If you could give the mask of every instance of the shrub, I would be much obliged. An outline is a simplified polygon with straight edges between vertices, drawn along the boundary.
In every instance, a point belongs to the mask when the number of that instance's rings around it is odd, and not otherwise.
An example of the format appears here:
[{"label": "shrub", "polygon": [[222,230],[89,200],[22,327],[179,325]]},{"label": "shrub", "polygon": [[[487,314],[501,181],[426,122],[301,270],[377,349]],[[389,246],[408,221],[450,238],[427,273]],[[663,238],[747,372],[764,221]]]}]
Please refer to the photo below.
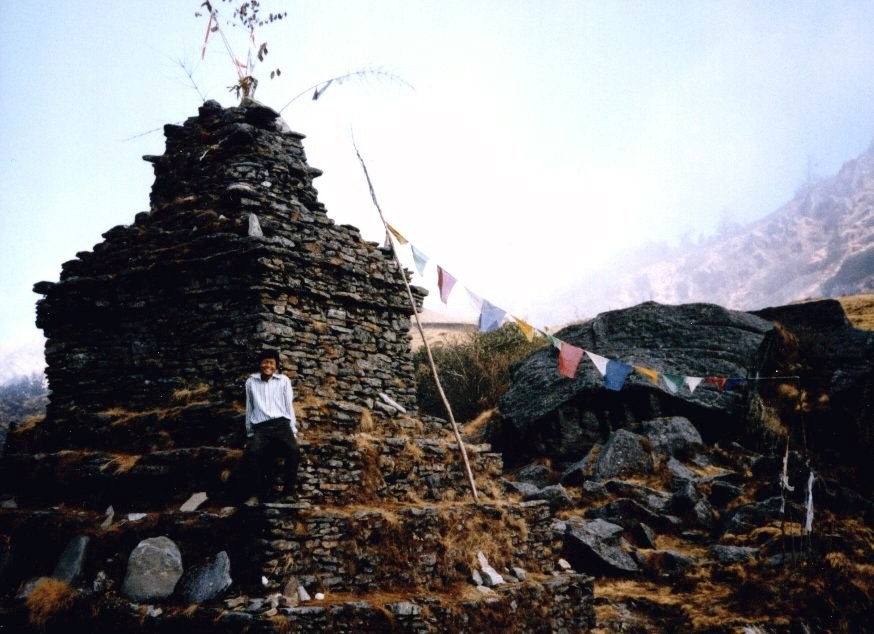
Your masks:
[{"label": "shrub", "polygon": [[[466,333],[454,343],[440,344],[431,347],[442,385],[457,421],[462,422],[471,420],[484,410],[496,407],[498,400],[509,388],[509,372],[512,365],[547,344],[540,338],[529,343],[514,324],[507,324],[499,329],[488,333],[472,332]],[[418,404],[423,413],[446,418],[447,414],[435,385],[425,349],[421,347],[414,354]]]},{"label": "shrub", "polygon": [[44,627],[48,621],[61,614],[68,612],[73,604],[75,596],[74,591],[66,582],[52,578],[46,577],[38,581],[26,600],[29,622],[38,627]]}]

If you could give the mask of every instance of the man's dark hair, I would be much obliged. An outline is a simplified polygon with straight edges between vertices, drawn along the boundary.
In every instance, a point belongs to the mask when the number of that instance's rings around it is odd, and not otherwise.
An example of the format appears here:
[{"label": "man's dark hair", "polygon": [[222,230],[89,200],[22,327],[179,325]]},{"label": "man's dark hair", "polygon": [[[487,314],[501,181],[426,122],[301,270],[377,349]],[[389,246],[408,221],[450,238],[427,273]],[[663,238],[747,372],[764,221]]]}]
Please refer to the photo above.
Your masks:
[{"label": "man's dark hair", "polygon": [[266,349],[259,352],[256,358],[256,363],[260,364],[261,361],[266,358],[270,358],[274,359],[278,367],[280,364],[280,360],[279,351],[272,349]]}]

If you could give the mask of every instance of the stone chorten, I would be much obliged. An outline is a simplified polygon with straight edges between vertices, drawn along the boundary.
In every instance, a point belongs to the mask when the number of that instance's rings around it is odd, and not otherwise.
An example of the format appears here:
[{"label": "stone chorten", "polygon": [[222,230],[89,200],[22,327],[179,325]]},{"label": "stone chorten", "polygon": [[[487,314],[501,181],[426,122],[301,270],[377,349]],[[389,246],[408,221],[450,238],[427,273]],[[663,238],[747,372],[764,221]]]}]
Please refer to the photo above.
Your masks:
[{"label": "stone chorten", "polygon": [[[47,416],[10,431],[0,476],[0,508],[0,621],[27,627],[27,613],[15,595],[24,583],[62,568],[77,593],[76,611],[56,616],[57,632],[84,627],[113,631],[372,631],[581,631],[594,624],[591,576],[558,570],[550,502],[509,500],[498,485],[503,461],[487,444],[467,446],[481,500],[472,504],[458,446],[444,421],[416,416],[408,329],[411,310],[400,270],[385,250],[362,240],[354,227],[334,225],[317,199],[311,180],[320,173],[306,165],[300,136],[288,130],[275,111],[250,101],[226,110],[209,101],[182,126],[166,126],[167,150],[162,157],[147,157],[157,172],[149,212],[106,233],[104,242],[65,265],[59,283],[39,282],[38,323],[46,333],[51,402]],[[243,380],[253,369],[253,353],[264,346],[278,348],[295,388],[301,429],[300,501],[243,506],[234,485],[243,443]],[[130,556],[158,540],[185,573],[171,594],[132,590]],[[220,568],[220,586],[187,581],[199,571]],[[327,595],[323,602],[306,600],[318,592]],[[283,592],[285,605],[269,603]],[[471,582],[497,584],[495,591]]]},{"label": "stone chorten", "polygon": [[[105,241],[64,264],[59,283],[38,282],[34,290],[46,296],[38,303],[37,322],[47,337],[46,354],[53,416],[71,409],[98,411],[117,406],[147,408],[166,404],[175,391],[206,389],[225,400],[240,400],[244,377],[254,370],[253,354],[266,346],[280,349],[284,370],[292,377],[300,402],[347,402],[373,409],[385,394],[408,409],[416,406],[408,333],[412,311],[399,268],[388,251],[362,239],[356,227],[335,224],[327,215],[311,182],[322,172],[307,165],[300,135],[290,130],[274,110],[250,100],[228,110],[209,100],[184,125],[165,125],[166,149],[164,156],[145,156],[155,169],[150,212],[138,214],[132,225],[115,227],[104,234]],[[319,417],[318,407],[303,418]],[[418,302],[425,292],[416,288]]]}]

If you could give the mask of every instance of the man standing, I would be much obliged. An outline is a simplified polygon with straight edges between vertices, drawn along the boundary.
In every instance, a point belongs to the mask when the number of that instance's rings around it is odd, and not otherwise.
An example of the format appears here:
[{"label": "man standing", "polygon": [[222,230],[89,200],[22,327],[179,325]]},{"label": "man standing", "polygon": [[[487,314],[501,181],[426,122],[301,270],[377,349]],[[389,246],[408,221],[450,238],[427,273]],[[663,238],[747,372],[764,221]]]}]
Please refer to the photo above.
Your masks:
[{"label": "man standing", "polygon": [[279,353],[274,350],[264,350],[257,357],[259,372],[253,374],[246,380],[246,415],[245,424],[247,440],[244,456],[244,469],[250,483],[254,484],[256,496],[264,500],[273,496],[273,464],[276,457],[283,457],[285,462],[284,485],[284,496],[296,498],[297,475],[299,455],[296,420],[292,404],[293,393],[290,379],[279,371]]}]

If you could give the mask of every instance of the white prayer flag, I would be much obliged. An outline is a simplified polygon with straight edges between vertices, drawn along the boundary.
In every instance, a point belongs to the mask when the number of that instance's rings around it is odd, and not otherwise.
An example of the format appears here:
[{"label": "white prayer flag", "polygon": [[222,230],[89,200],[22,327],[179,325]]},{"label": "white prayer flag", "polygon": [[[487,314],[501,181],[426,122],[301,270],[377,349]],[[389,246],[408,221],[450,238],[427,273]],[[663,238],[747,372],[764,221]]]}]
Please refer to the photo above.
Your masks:
[{"label": "white prayer flag", "polygon": [[609,360],[605,357],[596,354],[586,350],[587,355],[596,367],[602,376],[606,374],[607,368],[607,364]]},{"label": "white prayer flag", "polygon": [[685,384],[689,389],[692,394],[698,386],[703,380],[703,377],[693,377],[687,376],[684,381]]}]

